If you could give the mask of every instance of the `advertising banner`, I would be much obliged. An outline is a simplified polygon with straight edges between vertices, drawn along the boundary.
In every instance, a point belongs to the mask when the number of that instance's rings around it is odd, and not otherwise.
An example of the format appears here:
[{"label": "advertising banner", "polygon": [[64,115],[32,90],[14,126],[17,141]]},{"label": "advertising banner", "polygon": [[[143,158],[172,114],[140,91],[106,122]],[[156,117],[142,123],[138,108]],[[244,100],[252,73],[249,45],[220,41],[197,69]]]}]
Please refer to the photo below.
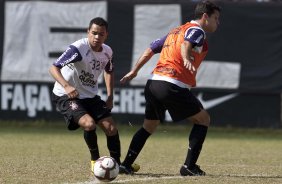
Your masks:
[{"label": "advertising banner", "polygon": [[[67,48],[71,43],[86,36],[89,21],[96,16],[105,18],[109,23],[109,36],[106,42],[113,49],[115,66],[115,105],[112,111],[118,121],[141,123],[144,116],[145,102],[143,91],[145,84],[159,57],[157,53],[140,71],[137,77],[128,84],[122,86],[119,81],[135,64],[138,59],[151,42],[165,35],[173,28],[193,19],[193,13],[196,3],[191,1],[146,0],[136,1],[117,0],[99,1],[18,1],[0,0],[0,57],[0,104],[0,119],[57,119],[61,118],[52,105],[50,97],[54,81],[48,73],[48,68]],[[241,3],[221,2],[222,12],[221,12],[219,29],[214,34],[207,34],[209,46],[209,53],[200,67],[197,74],[197,87],[192,90],[212,116],[212,124],[222,126],[281,127],[282,57],[281,27],[282,5],[270,3]],[[101,77],[99,81],[100,89],[99,93],[104,99],[105,93],[104,82]],[[170,117],[168,113],[165,120],[170,121]]]}]

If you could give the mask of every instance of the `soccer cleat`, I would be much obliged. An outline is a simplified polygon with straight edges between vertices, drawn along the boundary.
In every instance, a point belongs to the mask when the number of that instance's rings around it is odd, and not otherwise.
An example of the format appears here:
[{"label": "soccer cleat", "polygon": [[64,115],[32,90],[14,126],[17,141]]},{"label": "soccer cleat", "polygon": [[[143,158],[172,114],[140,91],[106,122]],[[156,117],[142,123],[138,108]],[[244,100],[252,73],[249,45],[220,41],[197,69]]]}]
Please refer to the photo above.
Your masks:
[{"label": "soccer cleat", "polygon": [[120,165],[120,169],[119,173],[122,174],[132,174],[130,175],[134,174],[134,173],[139,171],[140,169],[140,165],[139,165],[135,163],[133,163],[130,168],[127,167],[123,165]]},{"label": "soccer cleat", "polygon": [[91,160],[91,170],[93,174],[94,172],[94,170],[95,160]]},{"label": "soccer cleat", "polygon": [[185,165],[182,165],[180,169],[180,172],[181,176],[203,176],[207,174],[202,170],[200,168],[198,165],[194,165],[196,166],[192,169],[187,169],[189,168]]},{"label": "soccer cleat", "polygon": [[139,165],[135,163],[134,162],[131,166],[133,172],[138,172],[140,168],[140,165]]},{"label": "soccer cleat", "polygon": [[133,168],[131,167],[127,167],[123,165],[120,165],[119,170],[119,174],[123,174],[132,175],[134,174]]}]

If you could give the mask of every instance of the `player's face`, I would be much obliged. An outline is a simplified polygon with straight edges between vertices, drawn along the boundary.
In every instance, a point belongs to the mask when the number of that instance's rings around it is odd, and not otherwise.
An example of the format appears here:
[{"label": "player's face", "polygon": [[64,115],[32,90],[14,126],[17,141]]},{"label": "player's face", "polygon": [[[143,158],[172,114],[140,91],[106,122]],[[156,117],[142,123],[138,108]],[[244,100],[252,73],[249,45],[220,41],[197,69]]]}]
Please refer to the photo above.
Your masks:
[{"label": "player's face", "polygon": [[219,18],[220,14],[219,11],[216,10],[211,16],[206,16],[206,32],[211,32],[209,33],[215,32],[219,24]]},{"label": "player's face", "polygon": [[93,23],[91,27],[88,31],[88,37],[89,43],[91,47],[94,51],[101,51],[101,46],[105,41],[107,39],[108,33],[105,26],[101,26],[94,24]]}]

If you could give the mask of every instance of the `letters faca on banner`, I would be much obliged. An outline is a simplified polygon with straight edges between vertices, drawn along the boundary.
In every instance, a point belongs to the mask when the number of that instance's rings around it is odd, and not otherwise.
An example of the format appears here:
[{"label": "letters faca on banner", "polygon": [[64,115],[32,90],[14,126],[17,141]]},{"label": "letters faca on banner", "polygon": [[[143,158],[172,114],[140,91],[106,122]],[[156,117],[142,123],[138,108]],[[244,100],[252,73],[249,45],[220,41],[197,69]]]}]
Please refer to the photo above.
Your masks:
[{"label": "letters faca on banner", "polygon": [[45,85],[27,84],[26,85],[22,84],[5,83],[1,85],[1,111],[27,111],[27,116],[30,117],[36,117],[38,111],[52,111],[52,108],[50,96],[50,90],[48,86],[49,85]]}]

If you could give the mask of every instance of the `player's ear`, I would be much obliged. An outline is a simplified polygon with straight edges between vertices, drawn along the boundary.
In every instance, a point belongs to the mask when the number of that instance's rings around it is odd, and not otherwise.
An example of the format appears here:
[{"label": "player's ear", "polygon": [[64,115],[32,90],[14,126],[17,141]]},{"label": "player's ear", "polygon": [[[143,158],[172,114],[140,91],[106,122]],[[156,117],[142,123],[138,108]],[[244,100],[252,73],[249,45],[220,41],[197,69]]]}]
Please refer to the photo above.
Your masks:
[{"label": "player's ear", "polygon": [[110,32],[106,31],[105,38],[106,40],[108,37],[109,33]]},{"label": "player's ear", "polygon": [[202,18],[206,19],[209,18],[208,14],[206,13],[205,12],[202,16]]}]

